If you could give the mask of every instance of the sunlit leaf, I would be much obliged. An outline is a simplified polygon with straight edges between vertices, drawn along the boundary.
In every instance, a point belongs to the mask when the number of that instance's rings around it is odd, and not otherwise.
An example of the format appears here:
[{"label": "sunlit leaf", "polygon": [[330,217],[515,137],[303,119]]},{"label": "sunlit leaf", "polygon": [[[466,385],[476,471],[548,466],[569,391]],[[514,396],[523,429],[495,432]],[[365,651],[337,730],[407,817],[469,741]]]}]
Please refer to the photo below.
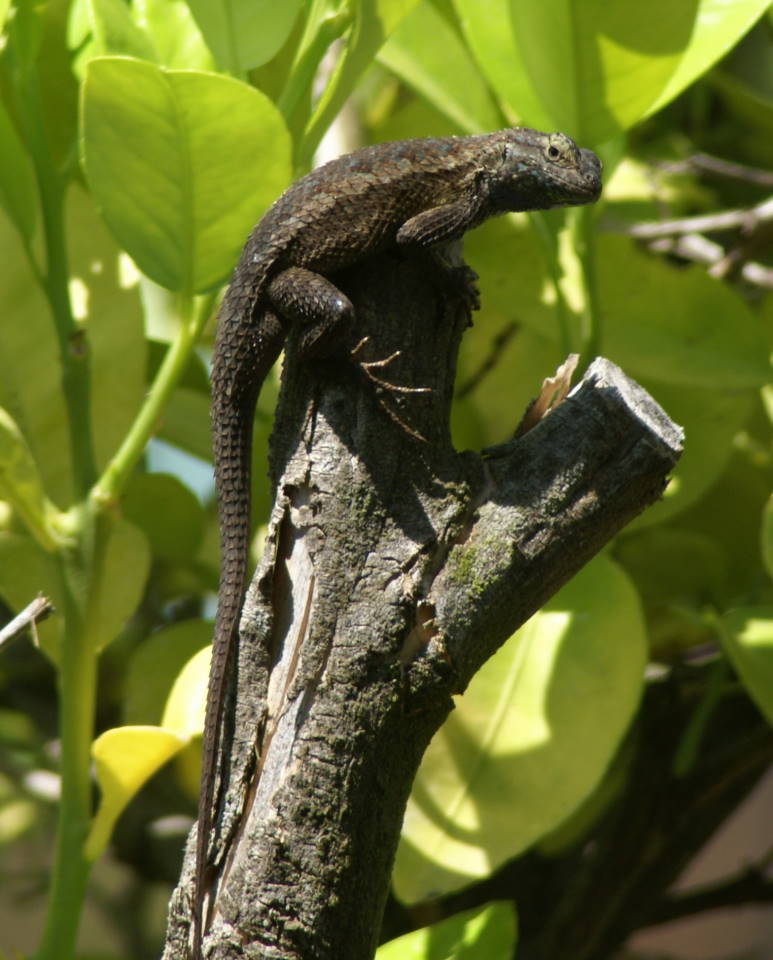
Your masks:
[{"label": "sunlit leaf", "polygon": [[83,160],[92,191],[111,230],[144,273],[168,289],[201,292],[225,279],[253,224],[290,179],[290,144],[282,119],[271,102],[257,90],[227,77],[189,71],[166,71],[146,62],[125,58],[97,58],[89,62],[83,95]]},{"label": "sunlit leaf", "polygon": [[211,653],[211,645],[201,649],[190,658],[178,675],[167,700],[162,719],[162,726],[188,738],[201,734],[204,727],[204,718]]},{"label": "sunlit leaf", "polygon": [[188,0],[191,10],[208,45],[221,69],[239,75],[270,60],[285,42],[292,28],[301,7],[300,0],[284,0],[280,3],[269,0]]},{"label": "sunlit leaf", "polygon": [[[212,623],[192,618],[161,629],[147,637],[131,657],[127,679],[124,712],[124,723],[129,724],[156,723],[161,724],[167,704],[178,677],[188,662],[195,654],[209,645],[212,638]],[[179,733],[186,732],[190,726],[186,721],[173,728]],[[195,696],[200,698],[198,685]]]},{"label": "sunlit leaf", "polygon": [[418,0],[363,0],[351,6],[352,21],[347,30],[343,53],[339,58],[317,103],[304,133],[304,154],[309,158],[319,143],[326,129],[351,93],[358,79],[371,62],[376,53],[403,19],[417,4]]},{"label": "sunlit leaf", "polygon": [[719,0],[698,0],[694,5],[663,0],[634,5],[624,0],[600,3],[577,0],[453,0],[470,44],[483,71],[499,96],[523,122],[547,129],[561,129],[591,146],[604,143],[668,102],[735,44],[763,12],[769,0],[742,0],[730,4]]},{"label": "sunlit leaf", "polygon": [[399,25],[378,54],[378,59],[438,108],[466,133],[480,133],[502,127],[502,118],[480,73],[464,43],[449,21],[430,3],[422,3],[413,9]]},{"label": "sunlit leaf", "polygon": [[722,642],[725,650],[750,695],[769,722],[773,725],[773,607],[748,607],[731,610],[722,619]]},{"label": "sunlit leaf", "polygon": [[394,874],[397,895],[409,904],[445,893],[486,875],[554,829],[571,814],[600,781],[639,701],[646,655],[646,640],[639,600],[627,576],[605,556],[591,562],[512,638],[478,673],[425,754],[406,813]]},{"label": "sunlit leaf", "polygon": [[191,12],[189,5],[183,0],[136,0],[131,6],[131,12],[135,20],[150,36],[157,52],[158,62],[170,68],[204,70],[213,70],[215,65],[212,55],[205,42]]},{"label": "sunlit leaf", "polygon": [[48,524],[52,508],[45,495],[38,469],[25,438],[8,412],[0,407],[0,499],[8,500],[18,512],[32,534],[44,548],[50,549],[54,546]]},{"label": "sunlit leaf", "polygon": [[93,200],[79,184],[68,191],[66,211],[71,290],[76,284],[83,298],[78,319],[86,326],[90,359],[91,410],[90,424],[93,431],[97,469],[103,468],[112,457],[133,423],[146,394],[147,345],[145,340],[140,305],[136,290],[123,286],[119,273],[119,248],[95,209]]},{"label": "sunlit leaf", "polygon": [[118,816],[150,777],[186,745],[187,741],[169,730],[148,726],[114,728],[106,731],[95,740],[92,746],[92,755],[95,763],[96,775],[101,794],[99,806],[85,845],[84,854],[88,860],[95,860],[106,847]]},{"label": "sunlit leaf", "polygon": [[137,57],[154,62],[157,58],[156,50],[146,33],[137,24],[132,17],[130,7],[122,0],[88,0],[87,6],[93,38],[91,56],[114,55],[124,55]]},{"label": "sunlit leaf", "polygon": [[770,381],[772,372],[768,354],[768,336],[763,323],[731,287],[710,277],[699,267],[677,270],[661,260],[641,252],[630,241],[607,237],[600,239],[597,251],[598,277],[604,321],[604,352],[633,376],[687,386],[731,389],[756,388]]},{"label": "sunlit leaf", "polygon": [[724,0],[701,0],[697,9],[694,29],[680,59],[679,64],[648,113],[653,113],[672,100],[686,87],[728,52],[770,6],[769,0],[733,0],[732,4]]},{"label": "sunlit leaf", "polygon": [[516,943],[517,923],[513,905],[509,902],[495,903],[456,914],[438,923],[420,929],[383,944],[376,953],[376,960],[484,960],[511,960]]}]

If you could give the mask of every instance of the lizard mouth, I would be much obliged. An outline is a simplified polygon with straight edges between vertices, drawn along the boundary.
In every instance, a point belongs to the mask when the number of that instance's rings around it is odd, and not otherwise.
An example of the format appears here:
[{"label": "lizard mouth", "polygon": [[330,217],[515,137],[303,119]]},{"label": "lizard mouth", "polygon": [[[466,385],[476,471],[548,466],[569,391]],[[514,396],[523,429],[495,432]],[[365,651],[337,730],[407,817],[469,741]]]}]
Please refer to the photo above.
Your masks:
[{"label": "lizard mouth", "polygon": [[580,149],[580,175],[584,181],[584,185],[587,190],[587,199],[594,202],[600,196],[602,183],[601,182],[602,164],[596,154],[589,150],[585,149]]}]

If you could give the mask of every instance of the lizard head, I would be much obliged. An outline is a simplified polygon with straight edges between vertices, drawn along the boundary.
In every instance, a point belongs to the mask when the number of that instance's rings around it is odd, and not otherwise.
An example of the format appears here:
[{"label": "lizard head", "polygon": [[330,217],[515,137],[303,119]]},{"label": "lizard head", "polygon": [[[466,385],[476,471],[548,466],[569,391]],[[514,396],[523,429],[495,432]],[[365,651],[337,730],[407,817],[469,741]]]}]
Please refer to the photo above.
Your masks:
[{"label": "lizard head", "polygon": [[601,190],[601,162],[592,151],[579,148],[571,138],[561,133],[544,133],[526,128],[512,128],[502,131],[498,161],[491,169],[489,186],[492,201],[497,211],[519,211],[551,208],[556,206],[581,205],[597,201]]}]

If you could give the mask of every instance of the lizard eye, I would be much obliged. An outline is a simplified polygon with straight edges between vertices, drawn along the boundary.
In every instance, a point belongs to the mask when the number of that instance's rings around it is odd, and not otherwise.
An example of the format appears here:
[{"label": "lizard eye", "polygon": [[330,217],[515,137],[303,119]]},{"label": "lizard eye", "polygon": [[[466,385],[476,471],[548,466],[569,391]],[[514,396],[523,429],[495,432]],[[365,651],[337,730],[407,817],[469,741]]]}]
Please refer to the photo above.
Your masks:
[{"label": "lizard eye", "polygon": [[547,154],[550,159],[555,160],[559,158],[561,152],[558,147],[554,145],[550,145],[547,149]]}]

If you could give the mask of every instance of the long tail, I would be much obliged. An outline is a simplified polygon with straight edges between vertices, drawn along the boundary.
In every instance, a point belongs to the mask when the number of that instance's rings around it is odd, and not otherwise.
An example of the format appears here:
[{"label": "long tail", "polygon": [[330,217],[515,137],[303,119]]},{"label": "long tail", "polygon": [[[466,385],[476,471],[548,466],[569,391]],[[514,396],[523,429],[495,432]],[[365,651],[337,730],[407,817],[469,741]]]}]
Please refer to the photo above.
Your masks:
[{"label": "long tail", "polygon": [[284,334],[278,319],[268,311],[253,319],[254,297],[247,298],[243,289],[234,281],[228,291],[221,310],[213,360],[212,383],[212,428],[220,539],[220,579],[204,728],[201,789],[199,799],[193,908],[193,960],[200,960],[204,930],[203,904],[209,880],[209,842],[214,820],[215,786],[222,743],[224,702],[234,661],[238,625],[246,579],[250,528],[250,470],[252,431],[255,406],[262,383],[281,350]]}]

